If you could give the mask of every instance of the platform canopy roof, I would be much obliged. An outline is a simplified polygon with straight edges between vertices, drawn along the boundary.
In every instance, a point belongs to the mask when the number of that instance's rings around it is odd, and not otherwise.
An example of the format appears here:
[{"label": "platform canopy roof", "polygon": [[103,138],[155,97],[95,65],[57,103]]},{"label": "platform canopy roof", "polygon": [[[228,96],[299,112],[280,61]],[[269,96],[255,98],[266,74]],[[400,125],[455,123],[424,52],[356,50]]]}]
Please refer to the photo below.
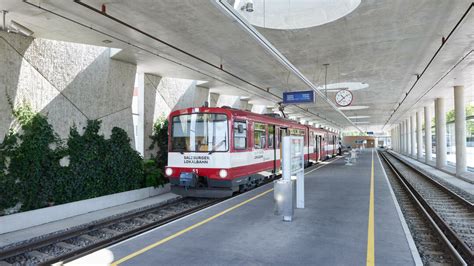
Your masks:
[{"label": "platform canopy roof", "polygon": [[[120,49],[112,56],[116,59],[137,64],[139,71],[165,76],[204,81],[201,85],[216,93],[243,96],[252,103],[274,106],[281,101],[283,91],[319,89],[315,104],[289,106],[285,109],[293,116],[343,129],[382,132],[440,96],[452,96],[452,85],[465,85],[468,97],[473,97],[474,61],[474,10],[471,0],[441,1],[425,0],[387,0],[367,1],[363,0],[319,1],[285,0],[278,1],[262,0],[247,1],[243,0],[144,0],[136,1],[114,0],[103,1],[91,0],[76,1],[52,0],[2,0],[0,8],[9,11],[7,18],[15,20],[33,31],[35,37],[113,47]],[[349,108],[339,108],[334,102],[335,92],[347,88],[353,92],[354,100]],[[288,61],[294,69],[285,64],[258,39],[258,35],[271,44],[271,48]],[[223,4],[234,7],[236,16],[231,15],[222,8]],[[257,37],[244,28],[239,18],[258,33]],[[249,2],[253,2],[253,13],[246,6]]]}]

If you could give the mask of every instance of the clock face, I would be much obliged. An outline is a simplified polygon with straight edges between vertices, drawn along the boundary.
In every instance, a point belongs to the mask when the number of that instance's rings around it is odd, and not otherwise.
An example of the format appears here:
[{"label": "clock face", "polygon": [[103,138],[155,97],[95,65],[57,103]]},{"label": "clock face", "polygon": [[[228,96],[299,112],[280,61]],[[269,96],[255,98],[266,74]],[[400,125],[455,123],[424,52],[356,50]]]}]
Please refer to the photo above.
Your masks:
[{"label": "clock face", "polygon": [[351,104],[353,99],[353,95],[352,94],[349,90],[345,89],[337,92],[335,98],[337,104],[341,106],[347,106]]}]

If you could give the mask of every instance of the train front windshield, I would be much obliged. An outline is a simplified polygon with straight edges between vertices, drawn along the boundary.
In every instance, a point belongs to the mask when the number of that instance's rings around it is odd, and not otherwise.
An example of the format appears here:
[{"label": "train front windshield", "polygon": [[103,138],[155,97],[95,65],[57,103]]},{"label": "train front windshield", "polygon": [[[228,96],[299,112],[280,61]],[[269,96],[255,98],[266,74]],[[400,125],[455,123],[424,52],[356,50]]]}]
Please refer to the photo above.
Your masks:
[{"label": "train front windshield", "polygon": [[199,113],[174,116],[172,119],[172,134],[171,138],[172,146],[172,151],[179,152],[215,152],[228,151],[229,144],[228,123],[227,116],[223,114]]}]

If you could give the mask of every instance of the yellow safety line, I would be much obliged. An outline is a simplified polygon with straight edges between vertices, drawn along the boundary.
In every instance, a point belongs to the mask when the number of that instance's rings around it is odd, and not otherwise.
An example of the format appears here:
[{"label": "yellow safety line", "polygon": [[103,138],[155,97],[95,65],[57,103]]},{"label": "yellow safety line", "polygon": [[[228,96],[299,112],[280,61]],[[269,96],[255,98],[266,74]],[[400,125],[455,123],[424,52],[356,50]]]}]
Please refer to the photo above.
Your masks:
[{"label": "yellow safety line", "polygon": [[112,265],[117,265],[137,256],[147,251],[167,242],[187,232],[192,230],[213,220],[223,215],[244,205],[260,197],[261,197],[270,192],[274,190],[272,188],[251,198],[240,203],[223,211],[195,224],[184,229],[176,233],[150,245],[129,255],[119,260],[112,263]]},{"label": "yellow safety line", "polygon": [[[244,205],[260,197],[261,197],[270,192],[274,190],[272,188],[257,195],[236,205],[225,210],[206,219],[193,225],[186,228],[176,233],[150,245],[142,249],[128,255],[112,263],[113,266],[120,264],[133,258],[147,251],[165,243],[185,233],[194,229],[215,219],[223,215]],[[328,163],[310,171],[309,172],[319,169],[339,159],[338,157],[337,159],[333,160]]]},{"label": "yellow safety line", "polygon": [[368,231],[367,250],[366,266],[371,266],[375,265],[374,246],[374,156],[373,154],[374,152],[372,148],[372,159],[371,168],[370,191],[369,213],[368,224]]}]

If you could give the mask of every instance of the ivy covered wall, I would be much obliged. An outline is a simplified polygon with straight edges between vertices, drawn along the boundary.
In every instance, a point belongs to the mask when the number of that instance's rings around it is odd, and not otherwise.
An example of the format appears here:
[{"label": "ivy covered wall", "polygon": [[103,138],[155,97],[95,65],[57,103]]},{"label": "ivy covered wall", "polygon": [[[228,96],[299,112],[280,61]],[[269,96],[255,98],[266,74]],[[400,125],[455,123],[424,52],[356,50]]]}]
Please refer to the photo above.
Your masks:
[{"label": "ivy covered wall", "polygon": [[123,129],[117,127],[113,128],[109,139],[100,133],[101,122],[97,120],[89,120],[80,134],[77,126],[72,126],[67,141],[63,141],[53,129],[44,115],[34,112],[29,105],[25,105],[12,111],[18,126],[16,130],[11,130],[0,144],[0,215],[29,210],[80,200],[151,186],[163,185],[166,181],[162,173],[161,167],[153,160],[143,161],[141,156],[131,147],[129,137]]}]

